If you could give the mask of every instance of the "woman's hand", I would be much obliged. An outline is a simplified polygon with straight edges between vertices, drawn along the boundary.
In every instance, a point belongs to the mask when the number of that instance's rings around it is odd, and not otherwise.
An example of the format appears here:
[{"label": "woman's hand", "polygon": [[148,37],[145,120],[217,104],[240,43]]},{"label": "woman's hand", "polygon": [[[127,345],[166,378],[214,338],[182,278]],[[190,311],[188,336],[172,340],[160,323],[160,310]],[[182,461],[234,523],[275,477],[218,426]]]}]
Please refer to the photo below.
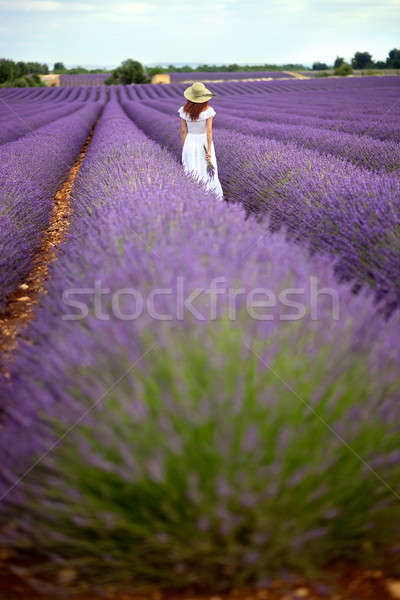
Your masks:
[{"label": "woman's hand", "polygon": [[205,154],[205,157],[207,161],[211,161],[211,152],[209,152]]}]

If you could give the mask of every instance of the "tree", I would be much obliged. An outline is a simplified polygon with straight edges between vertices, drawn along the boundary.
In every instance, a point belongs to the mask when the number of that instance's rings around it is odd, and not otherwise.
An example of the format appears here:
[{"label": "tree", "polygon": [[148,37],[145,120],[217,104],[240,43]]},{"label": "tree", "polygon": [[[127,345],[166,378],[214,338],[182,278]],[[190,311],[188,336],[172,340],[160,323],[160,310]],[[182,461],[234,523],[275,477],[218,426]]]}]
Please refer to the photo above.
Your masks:
[{"label": "tree", "polygon": [[376,61],[374,65],[375,68],[379,69],[383,69],[387,68],[387,63],[383,61]]},{"label": "tree", "polygon": [[0,59],[0,83],[3,83],[7,81],[15,79],[18,75],[18,69],[13,60],[5,59]]},{"label": "tree", "polygon": [[391,50],[388,54],[388,58],[386,60],[386,64],[388,68],[400,69],[400,49],[395,49]]},{"label": "tree", "polygon": [[346,76],[352,73],[353,71],[352,66],[349,64],[344,62],[339,65],[339,66],[335,68],[334,74],[338,76]]},{"label": "tree", "polygon": [[337,56],[334,62],[334,65],[333,65],[335,69],[339,67],[343,64],[345,63],[345,62],[344,58]]},{"label": "tree", "polygon": [[115,84],[148,83],[149,79],[145,75],[143,67],[141,63],[132,59],[127,59],[121,63],[121,66],[113,70],[110,77],[104,82],[108,85]]},{"label": "tree", "polygon": [[26,63],[28,70],[29,73],[43,74],[47,74],[48,72],[48,68],[47,64],[41,64],[38,62],[29,62],[27,63]]},{"label": "tree", "polygon": [[320,62],[314,62],[312,66],[312,70],[325,70],[329,69],[328,65],[324,63]]},{"label": "tree", "polygon": [[82,74],[89,73],[88,69],[78,65],[77,67],[72,67],[74,68],[67,69],[67,72],[71,74]]},{"label": "tree", "polygon": [[53,72],[63,71],[67,70],[62,62],[56,62],[55,64],[54,62]]},{"label": "tree", "polygon": [[369,68],[373,66],[373,62],[371,54],[367,52],[356,52],[353,58],[352,58],[351,62],[353,69],[362,69]]},{"label": "tree", "polygon": [[22,61],[15,62],[15,61],[7,59],[0,59],[0,87],[26,87],[30,86],[43,85],[37,75],[37,73],[43,73],[43,68],[48,65],[41,65],[38,63],[26,63]]},{"label": "tree", "polygon": [[30,72],[27,64],[22,61],[18,61],[16,64],[18,71],[18,76],[21,76],[26,75]]},{"label": "tree", "polygon": [[163,73],[167,73],[168,71],[167,69],[161,66],[155,66],[153,67],[146,67],[146,71],[149,76],[154,76],[152,75]]}]

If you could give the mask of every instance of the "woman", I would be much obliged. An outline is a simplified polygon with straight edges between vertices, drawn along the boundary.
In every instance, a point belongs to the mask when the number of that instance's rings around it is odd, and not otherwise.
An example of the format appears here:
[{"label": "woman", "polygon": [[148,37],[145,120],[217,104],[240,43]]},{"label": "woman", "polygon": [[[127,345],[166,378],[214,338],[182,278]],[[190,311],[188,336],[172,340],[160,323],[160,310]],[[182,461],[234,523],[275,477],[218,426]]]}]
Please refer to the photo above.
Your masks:
[{"label": "woman", "polygon": [[[212,138],[212,120],[216,113],[214,109],[208,105],[209,98],[215,95],[200,82],[196,82],[184,91],[184,95],[187,100],[185,104],[178,109],[181,121],[182,161],[185,171],[190,172],[206,183],[206,189],[214,192],[219,199],[223,200],[223,191],[218,176],[218,171],[214,146]],[[206,167],[210,161],[214,168],[214,173],[210,174]]]}]

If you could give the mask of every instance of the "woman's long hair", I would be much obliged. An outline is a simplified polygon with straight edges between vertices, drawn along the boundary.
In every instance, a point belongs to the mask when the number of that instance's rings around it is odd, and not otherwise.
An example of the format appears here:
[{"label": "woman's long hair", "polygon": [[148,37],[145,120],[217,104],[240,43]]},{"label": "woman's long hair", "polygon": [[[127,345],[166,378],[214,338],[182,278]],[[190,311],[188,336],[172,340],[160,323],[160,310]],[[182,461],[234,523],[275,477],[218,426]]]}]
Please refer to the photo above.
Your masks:
[{"label": "woman's long hair", "polygon": [[203,109],[207,107],[208,103],[208,100],[204,102],[200,103],[196,103],[189,100],[187,100],[184,105],[183,108],[184,112],[185,112],[190,116],[191,120],[196,121],[198,118]]}]

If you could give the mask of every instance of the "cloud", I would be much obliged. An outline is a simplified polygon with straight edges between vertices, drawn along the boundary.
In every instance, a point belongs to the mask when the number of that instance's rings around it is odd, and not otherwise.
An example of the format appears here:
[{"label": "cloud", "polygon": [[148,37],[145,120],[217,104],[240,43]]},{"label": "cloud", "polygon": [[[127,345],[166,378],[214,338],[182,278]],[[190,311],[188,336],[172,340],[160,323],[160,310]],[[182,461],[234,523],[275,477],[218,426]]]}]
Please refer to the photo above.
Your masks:
[{"label": "cloud", "polygon": [[[116,64],[131,53],[148,62],[196,61],[217,63],[248,62],[259,56],[255,62],[328,61],[337,54],[349,57],[357,49],[368,49],[376,59],[384,57],[389,49],[398,45],[399,16],[400,0],[201,0],[46,0],[0,0],[1,29],[0,44],[8,55],[14,54],[19,59],[43,61],[44,56],[54,60],[54,51],[67,63]],[[43,28],[48,32],[48,38],[36,39],[34,31]],[[31,41],[32,51],[22,53],[20,46]]]},{"label": "cloud", "polygon": [[0,0],[0,9],[10,10],[14,12],[16,11],[29,12],[51,12],[63,10],[70,11],[89,11],[93,10],[94,6],[88,3],[72,2],[67,5],[58,0],[4,0]]},{"label": "cloud", "polygon": [[92,12],[94,16],[101,14],[104,15],[119,15],[124,16],[137,15],[141,15],[153,10],[154,6],[148,2],[114,2],[112,5],[104,3],[76,2],[67,2],[60,0],[0,0],[0,9],[10,10],[14,12],[18,11],[25,12],[65,12],[69,13],[78,12]]},{"label": "cloud", "polygon": [[115,2],[111,5],[107,5],[103,9],[102,5],[94,7],[93,14],[93,18],[106,21],[128,23],[150,23],[154,17],[156,6],[148,2]]},{"label": "cloud", "polygon": [[43,19],[47,17],[53,19],[57,15],[61,16],[69,22],[74,19],[86,17],[86,18],[99,23],[133,24],[150,23],[154,17],[156,6],[151,2],[142,1],[132,2],[121,0],[112,3],[96,1],[98,2],[90,1],[86,2],[58,0],[0,0],[0,12],[13,14],[17,13],[18,17],[36,15]]}]

